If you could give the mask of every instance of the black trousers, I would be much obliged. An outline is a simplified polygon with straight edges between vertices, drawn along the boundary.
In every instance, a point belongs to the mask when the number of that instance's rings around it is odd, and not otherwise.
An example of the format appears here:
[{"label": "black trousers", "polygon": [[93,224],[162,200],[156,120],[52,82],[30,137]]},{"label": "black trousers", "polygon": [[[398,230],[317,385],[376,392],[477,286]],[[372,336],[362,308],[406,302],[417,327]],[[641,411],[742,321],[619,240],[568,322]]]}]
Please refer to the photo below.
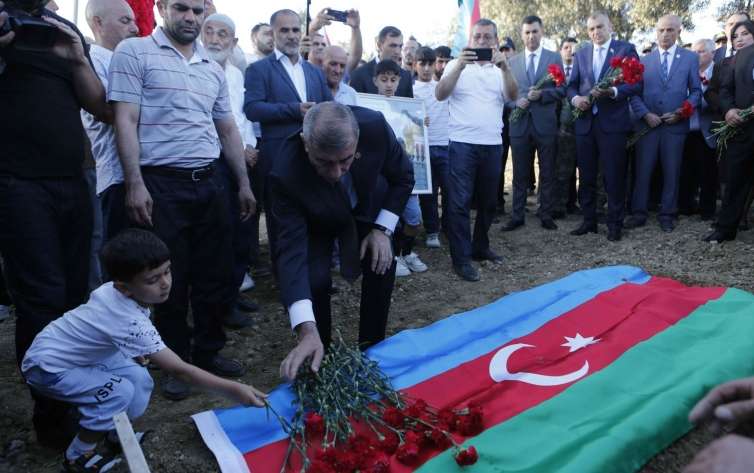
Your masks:
[{"label": "black trousers", "polygon": [[747,198],[754,184],[754,137],[753,128],[749,126],[744,128],[728,145],[726,154],[727,164],[727,182],[721,209],[718,218],[717,229],[727,235],[736,236],[739,222],[743,213]]},{"label": "black trousers", "polygon": [[3,174],[0,178],[0,253],[4,257],[5,275],[10,295],[16,306],[16,357],[19,364],[35,336],[50,322],[86,301],[88,297],[88,276],[93,214],[86,181],[82,178],[22,179]]},{"label": "black trousers", "polygon": [[685,210],[692,210],[698,207],[700,214],[711,216],[715,214],[717,197],[719,184],[717,156],[715,149],[708,147],[700,130],[696,130],[689,133],[685,143],[680,182],[678,208]]},{"label": "black trousers", "polygon": [[131,226],[125,206],[125,187],[123,183],[111,185],[100,194],[100,204],[102,209],[104,242],[107,242],[123,230]]},{"label": "black trousers", "polygon": [[511,137],[511,146],[513,153],[513,206],[510,220],[519,221],[525,221],[525,209],[528,189],[532,187],[532,181],[534,161],[534,152],[537,152],[540,174],[540,205],[538,214],[542,220],[550,219],[555,203],[557,141],[557,135],[541,135],[534,132],[530,126],[528,131],[522,136]]},{"label": "black trousers", "polygon": [[[359,341],[360,348],[365,349],[383,340],[385,335],[395,277],[395,263],[393,263],[385,275],[378,275],[371,270],[371,255],[368,251],[362,262],[362,286],[360,306]],[[330,344],[332,323],[330,290],[332,285],[330,264],[335,237],[323,235],[309,235],[308,260],[313,309],[320,337],[326,348]],[[357,227],[360,242],[371,229],[370,225],[359,223]]]},{"label": "black trousers", "polygon": [[[254,230],[255,216],[253,215],[245,221],[240,220],[240,207],[238,197],[238,187],[237,182],[224,158],[222,156],[218,163],[218,169],[225,182],[228,204],[228,218],[232,228],[233,267],[232,274],[232,280],[229,297],[233,304],[237,301],[239,289],[250,264],[252,244]],[[258,233],[258,219],[256,224]],[[258,205],[257,212],[261,209]]]},{"label": "black trousers", "polygon": [[[209,359],[224,347],[226,339],[222,321],[232,310],[227,293],[232,281],[232,236],[224,178],[217,171],[211,176],[195,182],[189,178],[159,175],[147,168],[142,168],[144,182],[153,199],[152,230],[168,245],[171,255],[172,288],[167,302],[155,306],[155,324],[166,345],[187,361],[191,353],[195,362]],[[193,331],[187,321],[189,304],[192,312]]]},{"label": "black trousers", "polygon": [[0,305],[8,306],[13,305],[9,295],[4,275],[3,268],[2,260],[0,257]]}]

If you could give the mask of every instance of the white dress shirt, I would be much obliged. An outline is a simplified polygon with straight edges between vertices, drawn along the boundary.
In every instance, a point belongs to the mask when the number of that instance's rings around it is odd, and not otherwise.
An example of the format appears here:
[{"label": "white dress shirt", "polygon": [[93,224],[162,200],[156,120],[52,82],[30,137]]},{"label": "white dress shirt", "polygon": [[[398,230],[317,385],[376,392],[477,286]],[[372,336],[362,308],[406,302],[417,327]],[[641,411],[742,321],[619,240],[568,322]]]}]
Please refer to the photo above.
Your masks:
[{"label": "white dress shirt", "polygon": [[667,73],[668,77],[669,77],[672,66],[673,61],[676,54],[677,49],[677,45],[675,44],[666,50],[663,49],[658,46],[660,64],[661,68],[665,51],[668,53],[667,58]]},{"label": "white dress shirt", "polygon": [[245,146],[255,147],[257,141],[253,131],[252,125],[243,111],[245,87],[243,75],[240,70],[227,60],[225,68],[225,74],[228,85],[230,102],[233,116],[236,123],[244,145]]},{"label": "white dress shirt", "polygon": [[[601,72],[610,50],[612,38],[602,45],[593,44],[593,71],[595,80],[595,84],[598,81],[600,73]],[[601,57],[600,59],[600,48],[601,50]]]},{"label": "white dress shirt", "polygon": [[302,57],[299,55],[298,59],[294,65],[289,58],[277,49],[274,52],[277,60],[281,63],[291,79],[302,103],[307,102],[306,85],[306,81],[302,63],[303,61]]},{"label": "white dress shirt", "polygon": [[536,75],[538,71],[538,67],[542,53],[543,46],[542,48],[541,44],[538,49],[534,51],[530,51],[525,48],[525,70],[528,70],[529,63],[531,59],[531,55],[534,54],[534,75]]}]

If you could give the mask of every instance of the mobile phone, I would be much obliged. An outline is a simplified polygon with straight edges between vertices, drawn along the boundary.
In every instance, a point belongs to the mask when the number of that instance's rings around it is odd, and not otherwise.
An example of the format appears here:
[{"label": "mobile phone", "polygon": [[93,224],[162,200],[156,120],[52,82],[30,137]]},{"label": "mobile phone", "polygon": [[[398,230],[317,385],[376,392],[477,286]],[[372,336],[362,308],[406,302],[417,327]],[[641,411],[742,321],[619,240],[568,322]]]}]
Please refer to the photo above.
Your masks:
[{"label": "mobile phone", "polygon": [[477,57],[477,61],[492,61],[492,48],[467,48],[466,50],[474,51]]},{"label": "mobile phone", "polygon": [[327,11],[327,15],[333,18],[334,21],[343,22],[341,23],[346,23],[347,19],[347,12],[338,10],[328,9]]}]

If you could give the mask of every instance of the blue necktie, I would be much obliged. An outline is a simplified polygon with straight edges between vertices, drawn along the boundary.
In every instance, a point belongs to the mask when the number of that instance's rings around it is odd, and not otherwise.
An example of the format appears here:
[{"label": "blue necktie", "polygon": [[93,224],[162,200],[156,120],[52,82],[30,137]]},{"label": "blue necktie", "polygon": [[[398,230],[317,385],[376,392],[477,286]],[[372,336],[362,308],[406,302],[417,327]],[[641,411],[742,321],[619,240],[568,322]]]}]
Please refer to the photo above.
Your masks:
[{"label": "blue necktie", "polygon": [[529,57],[529,63],[527,69],[527,76],[529,83],[530,86],[534,86],[535,82],[535,66],[534,62],[535,54],[531,53]]},{"label": "blue necktie", "polygon": [[663,51],[663,59],[661,65],[661,78],[664,84],[665,83],[666,83],[668,79],[668,56],[669,52],[665,51],[664,53]]}]

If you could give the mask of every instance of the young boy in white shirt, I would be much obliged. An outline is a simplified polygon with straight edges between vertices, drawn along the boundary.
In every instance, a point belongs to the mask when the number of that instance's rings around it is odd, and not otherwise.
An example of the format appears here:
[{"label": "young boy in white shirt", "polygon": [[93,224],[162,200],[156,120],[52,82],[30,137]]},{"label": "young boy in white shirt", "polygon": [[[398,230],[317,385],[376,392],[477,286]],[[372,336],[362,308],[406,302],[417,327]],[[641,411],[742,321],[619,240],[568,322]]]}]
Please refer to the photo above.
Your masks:
[{"label": "young boy in white shirt", "polygon": [[448,146],[449,142],[448,127],[449,114],[448,101],[438,101],[435,96],[435,89],[438,82],[434,80],[436,57],[435,51],[427,47],[422,47],[417,51],[414,66],[416,78],[413,88],[414,97],[424,100],[429,121],[428,130],[428,137],[430,148],[430,159],[433,193],[419,196],[426,234],[426,246],[430,248],[437,248],[441,246],[439,238],[440,226],[440,218],[438,214],[438,190],[442,190],[443,201],[442,210],[443,228],[447,213],[447,197],[446,184],[448,177]]},{"label": "young boy in white shirt", "polygon": [[66,451],[63,466],[63,472],[97,471],[102,465],[93,460],[95,446],[107,433],[110,441],[114,440],[113,416],[123,411],[132,419],[140,416],[147,408],[154,383],[145,365],[149,362],[187,382],[221,393],[245,405],[263,406],[266,395],[251,386],[220,378],[183,361],[165,345],[150,319],[150,305],[166,301],[172,282],[168,247],[156,236],[146,230],[130,229],[119,234],[104,246],[100,255],[103,265],[113,281],[102,285],[91,294],[89,301],[51,323],[37,335],[22,361],[21,370],[28,384],[42,395],[75,405],[81,414],[80,430]]}]

